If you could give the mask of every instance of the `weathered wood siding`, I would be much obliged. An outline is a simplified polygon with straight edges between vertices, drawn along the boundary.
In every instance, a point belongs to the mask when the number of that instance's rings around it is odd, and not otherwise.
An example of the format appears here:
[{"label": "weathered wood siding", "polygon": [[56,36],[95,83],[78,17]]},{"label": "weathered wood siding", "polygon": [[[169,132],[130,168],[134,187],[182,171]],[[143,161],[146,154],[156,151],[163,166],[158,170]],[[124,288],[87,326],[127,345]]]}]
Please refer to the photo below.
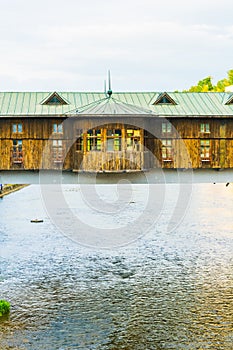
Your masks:
[{"label": "weathered wood siding", "polygon": [[[38,117],[32,118],[28,117],[20,118],[0,118],[0,170],[19,169],[31,170],[40,168],[49,169],[61,168],[68,170],[99,171],[116,171],[149,169],[154,167],[171,168],[233,168],[233,119],[227,118],[172,117],[168,119],[152,117],[125,117],[121,116],[111,117],[77,117],[69,118],[69,122],[65,121],[63,133],[53,133],[53,124],[63,122],[66,118],[56,117]],[[122,146],[120,151],[106,151],[104,144],[101,151],[89,151],[85,148],[81,151],[76,149],[76,133],[78,129],[83,129],[84,135],[89,129],[103,128],[103,142],[106,142],[106,130],[113,128],[122,130]],[[126,128],[135,128],[140,129],[140,151],[128,151],[126,145]],[[12,164],[12,156],[13,140],[23,140],[23,164]],[[62,163],[55,163],[52,158],[53,140],[62,140],[64,158]],[[202,161],[200,151],[201,140],[210,140],[210,159]],[[172,146],[172,159],[162,159],[162,146],[163,140],[171,140]],[[169,120],[173,126],[171,132],[166,133],[162,132],[162,124]],[[23,127],[22,132],[14,133],[11,126],[16,123],[22,123]],[[210,132],[202,133],[200,129],[200,123],[209,123]]]},{"label": "weathered wood siding", "polygon": [[[132,118],[124,118],[124,122],[120,123],[117,118],[106,118],[82,119],[75,119],[73,125],[74,131],[82,129],[84,134],[84,140],[86,140],[86,134],[89,129],[101,129],[102,133],[102,140],[103,142],[101,151],[87,151],[85,145],[83,151],[77,151],[74,146],[74,170],[89,171],[109,171],[142,170],[144,165],[144,149],[143,145],[144,141],[144,134],[143,129],[140,134],[141,146],[140,151],[136,152],[133,151],[129,152],[126,147],[126,130],[135,127],[132,123]],[[109,129],[119,129],[122,131],[121,140],[121,150],[117,151],[108,151],[106,148],[107,135],[105,131]]]},{"label": "weathered wood siding", "polygon": [[[0,169],[4,170],[15,169],[20,169],[31,170],[43,168],[46,169],[56,168],[51,157],[52,139],[63,140],[64,151],[66,148],[66,142],[67,136],[65,131],[63,134],[53,134],[53,123],[60,123],[64,120],[60,118],[38,118],[0,118]],[[22,145],[23,159],[22,164],[12,164],[12,158],[13,140],[22,140]],[[22,123],[22,132],[13,132],[13,124]],[[71,168],[70,162],[73,157],[66,157],[63,167],[66,168]]]}]

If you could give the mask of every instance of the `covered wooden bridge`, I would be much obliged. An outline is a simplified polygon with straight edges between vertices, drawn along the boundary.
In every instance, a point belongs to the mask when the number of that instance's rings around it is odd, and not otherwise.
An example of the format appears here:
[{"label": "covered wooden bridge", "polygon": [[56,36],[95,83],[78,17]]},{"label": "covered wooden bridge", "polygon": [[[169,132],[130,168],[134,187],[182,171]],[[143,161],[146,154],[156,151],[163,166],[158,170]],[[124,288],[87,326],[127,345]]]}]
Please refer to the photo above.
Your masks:
[{"label": "covered wooden bridge", "polygon": [[108,93],[88,92],[0,92],[0,170],[21,170],[58,169],[87,172],[116,172],[139,171],[157,168],[170,168],[177,169],[200,168],[229,169],[233,168],[233,92],[222,93],[138,92],[113,92],[109,89]]}]

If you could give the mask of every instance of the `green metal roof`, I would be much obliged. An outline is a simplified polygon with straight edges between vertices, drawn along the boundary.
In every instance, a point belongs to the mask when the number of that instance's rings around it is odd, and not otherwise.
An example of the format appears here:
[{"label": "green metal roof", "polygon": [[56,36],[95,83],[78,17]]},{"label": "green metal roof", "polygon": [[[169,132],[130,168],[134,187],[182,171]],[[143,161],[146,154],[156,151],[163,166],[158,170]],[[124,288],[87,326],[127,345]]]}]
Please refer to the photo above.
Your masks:
[{"label": "green metal roof", "polygon": [[106,97],[105,93],[95,92],[56,92],[69,104],[57,105],[42,104],[53,92],[0,92],[0,116],[39,116],[53,116],[73,113],[85,115],[98,114],[112,115],[121,114],[146,114],[150,113],[157,116],[233,116],[233,104],[226,104],[233,96],[233,92],[217,93],[219,92],[202,93],[166,92],[176,103],[176,105],[170,104],[153,104],[157,99],[161,92],[113,92],[112,97]]},{"label": "green metal roof", "polygon": [[[132,104],[126,103],[112,97],[108,96],[103,99],[93,102],[90,104],[86,106],[81,107],[75,110],[75,114],[94,115],[139,115],[152,114],[152,111],[143,107]],[[73,112],[70,113],[73,114]]]}]

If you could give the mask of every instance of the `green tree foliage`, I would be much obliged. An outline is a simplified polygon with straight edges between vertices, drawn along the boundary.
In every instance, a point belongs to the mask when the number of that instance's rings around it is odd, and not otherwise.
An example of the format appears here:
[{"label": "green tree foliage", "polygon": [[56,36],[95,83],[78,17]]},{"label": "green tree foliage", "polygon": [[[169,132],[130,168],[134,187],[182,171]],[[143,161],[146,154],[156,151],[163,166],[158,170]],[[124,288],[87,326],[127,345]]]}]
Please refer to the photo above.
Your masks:
[{"label": "green tree foliage", "polygon": [[207,77],[199,81],[198,81],[197,85],[192,86],[187,90],[184,91],[189,92],[214,92],[212,91],[220,92],[224,92],[226,87],[230,85],[233,85],[233,69],[227,72],[228,76],[228,77],[218,81],[216,85],[213,85],[212,82],[212,77],[210,76]]},{"label": "green tree foliage", "polygon": [[209,76],[205,78],[201,80],[200,80],[196,86],[191,86],[191,88],[187,91],[192,92],[204,92],[213,91],[214,88],[212,84],[212,78]]},{"label": "green tree foliage", "polygon": [[0,316],[4,316],[2,315],[9,313],[10,309],[10,303],[4,300],[0,300]]}]

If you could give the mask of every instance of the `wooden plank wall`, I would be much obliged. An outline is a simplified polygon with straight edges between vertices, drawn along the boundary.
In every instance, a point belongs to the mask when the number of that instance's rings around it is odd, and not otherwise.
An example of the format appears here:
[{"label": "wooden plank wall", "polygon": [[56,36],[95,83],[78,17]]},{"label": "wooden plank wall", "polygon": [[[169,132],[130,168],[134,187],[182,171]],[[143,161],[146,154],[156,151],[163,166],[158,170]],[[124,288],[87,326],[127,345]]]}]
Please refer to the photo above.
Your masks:
[{"label": "wooden plank wall", "polygon": [[[106,134],[106,129],[122,129],[121,147],[121,151],[110,151],[106,152],[96,151],[87,152],[85,148],[83,152],[74,150],[74,168],[77,172],[78,170],[87,171],[109,171],[139,170],[143,169],[143,156],[144,158],[143,150],[143,146],[141,152],[128,152],[126,149],[126,142],[125,137],[126,129],[134,128],[131,118],[124,118],[124,122],[119,123],[119,119],[115,118],[106,118],[104,117],[100,118],[96,118],[92,119],[88,118],[78,119],[74,120],[74,130],[81,129],[83,130],[84,134],[90,129],[96,128],[97,129],[102,129],[103,141],[105,145],[107,137]],[[143,139],[144,135],[143,130],[140,135],[142,144],[143,145]],[[102,149],[106,148],[104,145]]]},{"label": "wooden plank wall", "polygon": [[[162,133],[162,123],[166,119],[153,117],[120,117],[104,117],[92,118],[82,117],[70,119],[69,127],[65,129],[63,134],[53,134],[52,129],[53,123],[63,122],[64,118],[42,118],[38,117],[32,118],[0,118],[0,170],[7,170],[20,167],[11,165],[11,152],[14,139],[18,139],[23,140],[23,169],[37,169],[41,167],[45,169],[54,169],[60,166],[54,164],[51,159],[52,139],[63,140],[65,160],[62,167],[67,170],[79,169],[91,171],[110,171],[133,170],[147,169],[155,167],[173,168],[199,168],[203,167],[214,168],[233,168],[233,119],[229,118],[167,118],[172,122],[174,129],[167,135]],[[77,152],[75,147],[76,133],[76,129],[84,129],[84,131],[101,126],[105,128],[116,128],[123,129],[133,127],[137,127],[145,130],[147,132],[141,131],[141,141],[145,147],[141,152],[129,152],[123,148],[123,151],[114,152]],[[161,155],[163,139],[171,139],[173,147],[173,160],[170,162],[163,161]],[[209,139],[211,157],[210,162],[202,162],[200,156],[200,139]],[[23,133],[12,133],[12,124],[17,122],[23,123]],[[210,124],[210,134],[200,134],[200,123],[206,122]]]},{"label": "wooden plank wall", "polygon": [[[154,166],[158,166],[158,160],[161,167],[166,168],[191,168],[233,168],[233,120],[229,118],[170,118],[170,121],[174,127],[171,133],[163,135],[161,126],[162,122],[169,121],[169,118],[160,120],[160,124],[149,122],[145,127],[155,133],[158,138],[154,140],[154,144],[152,143],[153,137],[147,142],[147,146],[155,156],[154,162]],[[173,162],[163,162],[161,155],[161,144],[163,139],[171,139],[173,146]],[[211,156],[209,162],[202,162],[200,156],[200,139],[201,140],[210,139],[210,152]],[[200,123],[209,123],[210,127],[210,133],[200,133]],[[154,129],[157,127],[157,131]]]},{"label": "wooden plank wall", "polygon": [[[65,149],[66,135],[64,134],[52,134],[53,123],[59,123],[64,120],[60,118],[24,118],[20,119],[16,118],[0,118],[0,169],[4,170],[15,169],[20,169],[33,170],[42,168],[47,169],[56,168],[51,158],[52,139],[62,139]],[[23,144],[23,164],[19,165],[12,164],[11,159],[13,140],[22,140]],[[12,125],[16,123],[22,123],[23,127],[23,131],[20,133],[12,133]],[[66,157],[64,168],[70,168],[72,157]]]}]

